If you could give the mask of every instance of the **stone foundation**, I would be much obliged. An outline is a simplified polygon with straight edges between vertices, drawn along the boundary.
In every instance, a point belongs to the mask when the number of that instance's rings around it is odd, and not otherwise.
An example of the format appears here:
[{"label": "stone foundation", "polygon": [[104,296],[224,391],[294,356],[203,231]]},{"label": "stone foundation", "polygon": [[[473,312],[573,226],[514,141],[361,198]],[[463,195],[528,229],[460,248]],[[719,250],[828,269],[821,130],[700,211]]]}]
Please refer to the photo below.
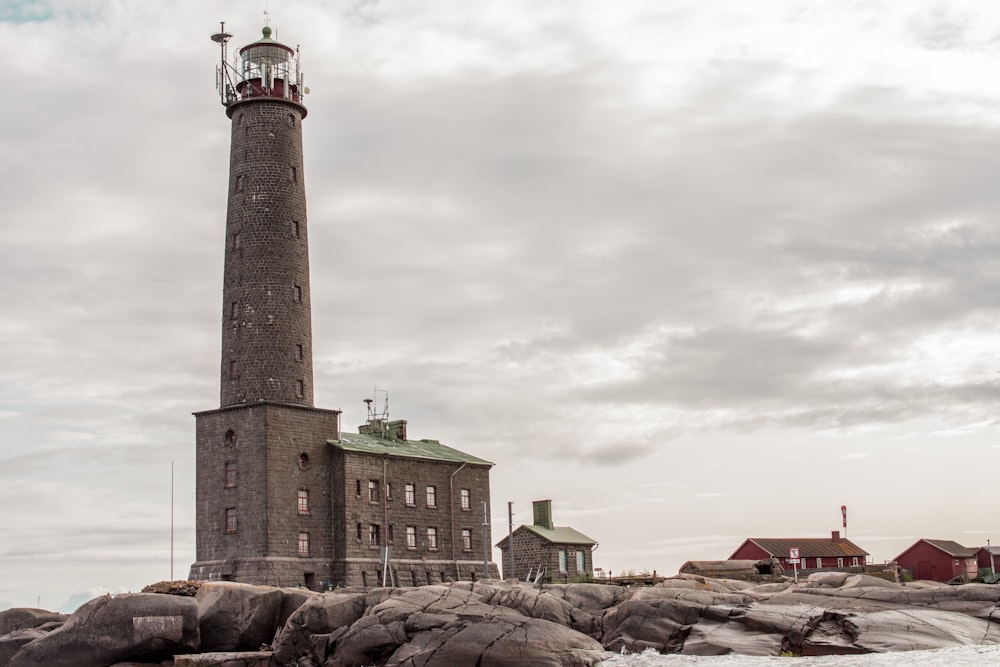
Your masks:
[{"label": "stone foundation", "polygon": [[295,558],[266,557],[195,562],[191,567],[189,578],[196,581],[234,581],[244,583],[288,588],[293,587],[302,587],[317,591],[326,590],[336,585],[330,575],[330,562],[322,560]]}]

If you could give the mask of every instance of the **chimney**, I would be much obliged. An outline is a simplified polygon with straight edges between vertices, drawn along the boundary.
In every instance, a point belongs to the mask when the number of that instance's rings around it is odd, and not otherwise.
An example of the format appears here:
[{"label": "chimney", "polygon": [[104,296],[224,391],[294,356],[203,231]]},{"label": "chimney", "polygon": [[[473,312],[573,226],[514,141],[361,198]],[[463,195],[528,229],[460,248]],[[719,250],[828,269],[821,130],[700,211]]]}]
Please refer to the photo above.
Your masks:
[{"label": "chimney", "polygon": [[555,529],[552,519],[551,500],[539,500],[533,502],[533,525],[551,530]]},{"label": "chimney", "polygon": [[839,542],[841,541],[840,532],[838,531],[832,531],[832,541],[835,542]]}]

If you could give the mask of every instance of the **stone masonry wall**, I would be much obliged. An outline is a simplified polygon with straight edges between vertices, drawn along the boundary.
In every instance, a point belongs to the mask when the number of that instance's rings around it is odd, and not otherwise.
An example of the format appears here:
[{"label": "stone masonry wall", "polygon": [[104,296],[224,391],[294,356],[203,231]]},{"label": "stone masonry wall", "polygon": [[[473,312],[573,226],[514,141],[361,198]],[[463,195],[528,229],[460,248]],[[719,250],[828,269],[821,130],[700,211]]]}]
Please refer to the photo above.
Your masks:
[{"label": "stone masonry wall", "polygon": [[[331,505],[329,494],[330,459],[326,440],[338,436],[338,411],[263,403],[256,405],[217,410],[196,415],[197,449],[196,523],[196,561],[191,570],[191,579],[222,579],[281,586],[308,584],[318,588],[331,579],[332,537]],[[237,524],[235,532],[226,530],[226,509],[236,510]],[[307,511],[299,513],[299,490],[308,491]],[[308,534],[308,552],[299,554],[299,532]],[[227,479],[226,464],[234,465],[235,479]]]},{"label": "stone masonry wall", "polygon": [[[474,569],[481,578],[483,570],[483,521],[482,504],[485,500],[489,517],[489,467],[391,456],[378,456],[344,450],[333,446],[334,463],[333,492],[335,533],[344,536],[343,542],[334,545],[335,579],[343,585],[366,585],[361,579],[370,579],[370,571],[377,571],[383,545],[391,546],[393,562],[408,561],[406,572],[417,571],[417,580],[426,583],[425,576],[470,579]],[[434,487],[435,503],[428,506],[427,486]],[[413,485],[413,503],[407,503],[406,484]],[[462,488],[469,491],[467,508],[462,507]],[[428,532],[429,527],[436,530],[436,546],[432,545]],[[375,484],[375,500],[369,498],[369,483]],[[408,527],[412,527],[414,539],[412,546],[408,540]],[[373,525],[377,531],[378,543],[372,544]],[[486,543],[490,546],[490,527],[486,526]],[[463,530],[468,530],[469,545],[463,538]],[[386,483],[390,494],[386,497]]]},{"label": "stone masonry wall", "polygon": [[222,314],[221,407],[259,401],[313,405],[313,387],[310,284],[301,127],[303,108],[287,101],[258,98],[231,106],[232,130]]}]

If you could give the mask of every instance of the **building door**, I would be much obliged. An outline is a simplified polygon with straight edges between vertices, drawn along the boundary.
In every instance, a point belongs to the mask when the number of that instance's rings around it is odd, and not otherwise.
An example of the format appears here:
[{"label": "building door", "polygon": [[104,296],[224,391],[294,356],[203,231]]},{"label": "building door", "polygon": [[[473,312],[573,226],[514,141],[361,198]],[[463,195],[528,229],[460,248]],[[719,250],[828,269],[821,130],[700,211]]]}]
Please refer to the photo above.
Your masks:
[{"label": "building door", "polygon": [[917,579],[928,580],[934,580],[933,573],[934,567],[932,561],[919,561],[918,564],[916,573]]}]

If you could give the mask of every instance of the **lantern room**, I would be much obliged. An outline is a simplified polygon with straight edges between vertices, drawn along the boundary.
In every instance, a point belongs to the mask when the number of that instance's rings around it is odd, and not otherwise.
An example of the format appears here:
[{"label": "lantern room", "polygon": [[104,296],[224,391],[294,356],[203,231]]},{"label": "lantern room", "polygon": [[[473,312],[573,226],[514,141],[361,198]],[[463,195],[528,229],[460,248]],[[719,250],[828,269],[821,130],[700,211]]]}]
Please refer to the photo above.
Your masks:
[{"label": "lantern room", "polygon": [[222,46],[221,64],[218,69],[217,83],[222,104],[226,106],[253,98],[278,98],[302,104],[302,94],[308,91],[302,86],[302,78],[299,66],[298,50],[285,45],[272,38],[272,28],[264,26],[261,39],[241,48],[238,53],[238,61],[226,63],[226,46],[231,36],[222,29],[211,38]]}]

